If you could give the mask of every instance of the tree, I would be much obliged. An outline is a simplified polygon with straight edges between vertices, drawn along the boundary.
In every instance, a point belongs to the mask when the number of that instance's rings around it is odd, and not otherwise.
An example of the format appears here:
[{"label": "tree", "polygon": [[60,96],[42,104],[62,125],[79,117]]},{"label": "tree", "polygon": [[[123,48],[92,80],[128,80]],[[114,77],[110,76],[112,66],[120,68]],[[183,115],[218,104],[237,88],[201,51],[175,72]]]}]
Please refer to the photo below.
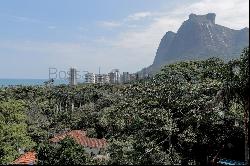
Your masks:
[{"label": "tree", "polygon": [[227,69],[226,78],[224,86],[224,97],[226,105],[230,106],[229,105],[232,101],[238,103],[242,105],[244,109],[244,113],[245,143],[245,161],[248,166],[249,162],[249,149],[248,134],[249,128],[248,130],[249,124],[249,95],[250,85],[249,76],[250,78],[249,71],[249,47],[248,47],[243,50],[240,59],[230,61],[228,64]]},{"label": "tree", "polygon": [[[248,93],[249,89],[249,51],[245,49],[241,59],[233,60],[227,63],[217,58],[212,58],[201,61],[180,62],[163,67],[161,71],[153,77],[137,81],[130,84],[122,85],[78,85],[74,87],[66,86],[16,87],[0,89],[0,99],[4,101],[22,99],[26,104],[29,128],[29,135],[38,143],[44,142],[49,135],[69,129],[85,129],[91,137],[106,138],[109,142],[108,150],[110,157],[108,164],[187,164],[192,160],[199,165],[204,165],[221,151],[220,156],[225,157],[233,157],[241,159],[243,155],[241,151],[244,140],[244,128],[246,142],[247,142],[249,99]],[[73,151],[70,144],[65,145],[45,143],[40,145],[40,162],[51,163],[67,162],[65,157],[60,153],[66,150],[63,154],[69,158],[71,163],[78,163],[71,157],[76,155]],[[226,146],[232,144],[236,147],[235,153],[227,152]],[[84,162],[89,164],[99,163],[95,160],[89,159]],[[243,121],[245,115],[245,128]],[[51,160],[46,160],[47,156]],[[225,147],[223,151],[221,147]]]},{"label": "tree", "polygon": [[59,142],[55,144],[54,143],[52,144],[48,142],[39,145],[38,150],[38,164],[60,165],[85,165],[87,157],[87,154],[86,154],[83,146],[75,142],[72,138],[66,137],[66,138]]},{"label": "tree", "polygon": [[[240,141],[242,137],[242,130],[237,130],[241,127],[234,127],[234,123],[231,123],[231,119],[221,117],[220,112],[225,112],[225,108],[222,102],[217,101],[218,95],[225,79],[226,64],[222,60],[215,58],[202,61],[198,61],[182,62],[166,66],[156,76],[149,80],[140,81],[122,88],[120,93],[113,105],[102,112],[101,123],[108,131],[106,136],[109,140],[110,144],[109,153],[110,151],[111,162],[118,164],[140,164],[144,163],[159,164],[178,164],[180,160],[185,164],[191,159],[202,165],[207,164],[209,156],[213,156],[221,147],[221,144],[229,143],[231,139]],[[132,147],[129,149],[124,149],[124,147]],[[203,153],[199,153],[202,148]]]},{"label": "tree", "polygon": [[9,164],[16,159],[20,155],[19,150],[21,150],[20,152],[24,150],[28,151],[29,150],[35,146],[35,144],[28,135],[27,130],[27,124],[25,123],[27,118],[24,111],[24,102],[20,101],[10,100],[8,101],[1,101],[0,104],[0,164]]}]

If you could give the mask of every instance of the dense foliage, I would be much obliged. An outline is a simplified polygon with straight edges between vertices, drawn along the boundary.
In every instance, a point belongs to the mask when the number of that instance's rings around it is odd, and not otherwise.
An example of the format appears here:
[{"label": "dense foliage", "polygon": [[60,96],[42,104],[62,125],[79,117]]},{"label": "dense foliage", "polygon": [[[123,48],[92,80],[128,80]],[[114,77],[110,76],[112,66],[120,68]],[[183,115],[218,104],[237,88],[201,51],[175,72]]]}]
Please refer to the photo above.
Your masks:
[{"label": "dense foliage", "polygon": [[27,129],[27,125],[25,122],[27,117],[24,112],[24,104],[22,101],[16,100],[17,101],[11,100],[7,100],[9,101],[0,101],[0,164],[5,164],[9,163],[13,161],[19,156],[19,152],[24,150],[28,150],[34,146],[35,142],[29,137]]},{"label": "dense foliage", "polygon": [[249,63],[249,49],[246,48],[240,58],[226,62],[216,58],[200,61],[181,62],[165,66],[158,74],[151,78],[123,85],[111,85],[83,84],[75,86],[26,86],[6,87],[0,89],[0,123],[1,127],[0,140],[0,163],[11,163],[18,155],[18,147],[26,151],[33,147],[38,153],[39,164],[92,164],[84,154],[84,149],[79,146],[71,139],[67,139],[57,145],[51,145],[46,141],[55,134],[66,130],[81,129],[86,130],[90,137],[105,138],[109,141],[106,151],[111,158],[105,164],[186,164],[191,163],[203,165],[216,158],[228,158],[240,160],[244,160],[244,137],[246,130],[243,117],[247,115],[249,108]]},{"label": "dense foliage", "polygon": [[83,146],[82,146],[78,144],[71,138],[66,138],[60,142],[56,144],[51,144],[47,142],[39,147],[38,152],[38,156],[39,160],[38,164],[44,165],[42,164],[49,165],[74,165],[85,164],[86,162],[86,157],[87,159]]}]

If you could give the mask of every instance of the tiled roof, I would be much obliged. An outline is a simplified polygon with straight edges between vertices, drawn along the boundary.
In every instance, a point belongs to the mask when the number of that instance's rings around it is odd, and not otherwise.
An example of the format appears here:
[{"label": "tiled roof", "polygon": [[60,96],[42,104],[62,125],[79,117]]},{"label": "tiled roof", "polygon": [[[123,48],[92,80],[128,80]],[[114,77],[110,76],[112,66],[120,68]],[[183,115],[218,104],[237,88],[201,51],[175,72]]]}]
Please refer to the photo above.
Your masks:
[{"label": "tiled roof", "polygon": [[[86,133],[85,131],[77,130],[72,130],[72,131],[57,135],[51,139],[50,140],[50,141],[55,143],[60,141],[64,139],[66,136],[70,136],[71,137],[78,143],[84,146],[84,147],[99,148],[105,148],[107,145],[107,143],[105,139],[101,139],[91,138],[87,137]],[[13,162],[12,164],[19,164],[32,165],[36,164],[37,159],[36,158],[36,152],[26,152]]]},{"label": "tiled roof", "polygon": [[34,152],[26,152],[13,162],[12,164],[20,164],[18,165],[22,164],[27,165],[32,165],[36,164],[37,159],[36,158],[36,153]]},{"label": "tiled roof", "polygon": [[106,140],[105,139],[101,139],[91,138],[87,137],[86,132],[81,130],[72,130],[72,131],[57,135],[51,139],[49,140],[55,143],[60,141],[66,137],[67,136],[71,137],[78,143],[84,146],[84,147],[99,148],[105,148],[107,144]]}]

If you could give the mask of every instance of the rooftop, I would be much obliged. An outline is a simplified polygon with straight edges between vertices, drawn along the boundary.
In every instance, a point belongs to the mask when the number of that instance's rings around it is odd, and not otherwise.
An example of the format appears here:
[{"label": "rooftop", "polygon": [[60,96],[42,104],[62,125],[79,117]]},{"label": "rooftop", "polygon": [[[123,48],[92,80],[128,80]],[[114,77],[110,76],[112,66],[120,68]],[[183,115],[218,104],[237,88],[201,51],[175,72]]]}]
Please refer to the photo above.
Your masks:
[{"label": "rooftop", "polygon": [[79,144],[80,144],[85,147],[98,148],[105,148],[107,145],[106,139],[102,139],[92,138],[87,137],[86,132],[81,130],[72,130],[72,131],[61,134],[59,134],[50,139],[50,141],[55,143],[60,141],[66,137],[67,136],[71,137],[72,138]]},{"label": "rooftop", "polygon": [[26,152],[13,162],[12,164],[17,164],[22,165],[20,164],[29,165],[34,165],[36,162],[37,161],[36,156],[36,152]]},{"label": "rooftop", "polygon": [[[79,130],[71,130],[73,131],[66,132],[62,134],[59,134],[50,139],[51,142],[56,143],[62,140],[67,136],[71,137],[72,138],[79,144],[85,147],[96,148],[105,148],[107,145],[106,139],[102,139],[92,138],[87,137],[87,135],[85,131]],[[32,165],[36,164],[37,159],[36,156],[36,152],[26,152],[13,162],[12,164],[17,164]]]}]

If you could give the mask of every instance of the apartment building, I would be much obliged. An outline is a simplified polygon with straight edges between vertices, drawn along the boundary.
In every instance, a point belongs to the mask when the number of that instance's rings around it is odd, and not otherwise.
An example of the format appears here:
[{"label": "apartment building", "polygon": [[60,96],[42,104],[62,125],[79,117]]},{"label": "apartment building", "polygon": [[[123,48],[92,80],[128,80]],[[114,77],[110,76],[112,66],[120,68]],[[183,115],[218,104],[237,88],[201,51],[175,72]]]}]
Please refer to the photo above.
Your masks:
[{"label": "apartment building", "polygon": [[96,74],[95,77],[95,83],[103,84],[104,82],[104,78],[102,74]]},{"label": "apartment building", "polygon": [[121,76],[121,83],[126,83],[130,82],[130,76],[129,72],[123,72],[123,74]]},{"label": "apartment building", "polygon": [[95,83],[96,79],[95,78],[95,74],[93,73],[89,73],[85,74],[85,83]]},{"label": "apartment building", "polygon": [[119,84],[120,82],[120,74],[119,69],[113,69],[109,74],[109,79],[111,84]]},{"label": "apartment building", "polygon": [[70,68],[69,73],[69,84],[72,85],[77,85],[77,72],[76,68]]}]

